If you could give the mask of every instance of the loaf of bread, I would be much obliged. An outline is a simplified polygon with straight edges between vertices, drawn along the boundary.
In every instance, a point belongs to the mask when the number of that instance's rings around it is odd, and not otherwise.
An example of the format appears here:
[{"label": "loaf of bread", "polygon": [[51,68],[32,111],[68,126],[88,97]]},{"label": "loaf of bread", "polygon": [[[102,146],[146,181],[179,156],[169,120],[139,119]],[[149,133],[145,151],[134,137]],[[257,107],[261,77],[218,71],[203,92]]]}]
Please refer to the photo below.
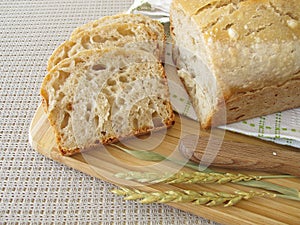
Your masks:
[{"label": "loaf of bread", "polygon": [[[62,44],[55,50],[51,56],[48,61],[48,65],[47,70],[49,71],[56,65],[61,61],[66,58],[70,57],[76,54],[81,51],[91,49],[101,49],[109,47],[122,47],[126,46],[129,48],[133,48],[144,49],[155,54],[160,55],[162,51],[164,39],[163,37],[159,36],[151,29],[145,25],[141,24],[111,23],[112,24],[100,26],[92,29],[85,30],[74,35],[70,39],[66,41]],[[160,34],[164,36],[164,33]]]},{"label": "loaf of bread", "polygon": [[139,14],[115,14],[117,15],[107,16],[103,17],[97,20],[92,21],[77,28],[72,32],[71,37],[75,36],[79,33],[83,31],[87,31],[96,28],[115,23],[131,24],[144,25],[149,28],[154,32],[155,32],[159,40],[163,40],[165,37],[164,33],[164,29],[161,23],[146,16]]},{"label": "loaf of bread", "polygon": [[150,131],[170,127],[174,122],[174,116],[170,102],[168,88],[163,66],[153,54],[145,51],[122,48],[99,49],[81,51],[77,54],[62,61],[47,74],[42,84],[41,94],[48,118],[55,131],[58,147],[63,155],[71,155],[99,143],[107,144],[129,136],[145,134]]},{"label": "loaf of bread", "polygon": [[260,116],[300,106],[300,0],[222,0],[218,1],[206,0],[201,1],[195,0],[173,0],[170,11],[171,33],[176,47],[174,51],[175,60],[179,68],[179,74],[190,96],[200,121],[204,128]]}]

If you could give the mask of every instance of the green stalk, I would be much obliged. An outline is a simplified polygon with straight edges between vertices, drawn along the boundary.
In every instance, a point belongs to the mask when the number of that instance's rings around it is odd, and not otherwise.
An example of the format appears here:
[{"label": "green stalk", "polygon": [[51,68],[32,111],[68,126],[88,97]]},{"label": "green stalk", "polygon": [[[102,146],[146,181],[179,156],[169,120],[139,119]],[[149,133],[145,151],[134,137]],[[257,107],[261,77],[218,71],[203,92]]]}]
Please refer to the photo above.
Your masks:
[{"label": "green stalk", "polygon": [[207,168],[201,167],[200,168],[198,164],[191,162],[184,162],[166,157],[158,153],[149,151],[139,150],[130,150],[115,144],[111,144],[111,146],[113,146],[129,154],[138,159],[146,161],[160,161],[167,160],[172,162],[195,170],[209,173],[210,172],[215,172],[212,170]]},{"label": "green stalk", "polygon": [[273,179],[288,178],[298,178],[296,176],[290,175],[270,175],[266,176],[259,176],[263,179]]},{"label": "green stalk", "polygon": [[248,182],[242,181],[235,183],[237,184],[245,186],[259,188],[270,191],[274,191],[278,193],[280,193],[284,195],[299,198],[300,196],[300,194],[298,190],[293,188],[290,188],[275,184],[269,182],[261,181],[250,181]]},{"label": "green stalk", "polygon": [[285,199],[297,201],[300,201],[300,197],[298,197],[283,195],[277,194],[276,197],[279,197]]}]

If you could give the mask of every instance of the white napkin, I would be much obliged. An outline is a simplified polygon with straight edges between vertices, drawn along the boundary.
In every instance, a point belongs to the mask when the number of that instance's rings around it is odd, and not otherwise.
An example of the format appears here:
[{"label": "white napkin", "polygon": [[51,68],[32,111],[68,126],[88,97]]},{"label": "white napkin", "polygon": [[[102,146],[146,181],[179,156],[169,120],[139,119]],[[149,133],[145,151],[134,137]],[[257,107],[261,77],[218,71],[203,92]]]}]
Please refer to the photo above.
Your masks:
[{"label": "white napkin", "polygon": [[171,2],[171,0],[164,0],[166,1],[158,0],[135,0],[132,6],[129,8],[128,13],[138,13],[149,16],[150,17],[154,19],[156,19],[163,23],[169,22],[169,10]]},{"label": "white napkin", "polygon": [[[220,126],[220,128],[239,133],[259,138],[264,140],[271,141],[279,144],[292,146],[300,149],[300,108],[289,110],[283,112],[279,112],[274,114],[248,120],[224,126]],[[135,0],[133,4],[128,11],[128,13],[138,13],[146,15],[165,23],[169,22],[169,9],[171,0]],[[193,119],[197,119],[186,92],[182,88],[174,87],[174,83],[170,86],[171,100],[176,111]],[[169,47],[166,49],[167,57],[172,54]],[[172,81],[180,82],[179,80],[173,77]]]}]

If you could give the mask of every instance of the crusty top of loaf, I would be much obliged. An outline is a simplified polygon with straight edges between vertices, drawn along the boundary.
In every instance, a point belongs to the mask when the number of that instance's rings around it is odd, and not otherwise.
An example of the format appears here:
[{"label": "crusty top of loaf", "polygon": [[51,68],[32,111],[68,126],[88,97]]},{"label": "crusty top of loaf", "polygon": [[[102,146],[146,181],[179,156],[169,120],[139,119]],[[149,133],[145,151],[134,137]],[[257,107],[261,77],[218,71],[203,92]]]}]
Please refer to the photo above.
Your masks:
[{"label": "crusty top of loaf", "polygon": [[[258,90],[271,85],[281,85],[290,80],[295,79],[299,79],[300,61],[300,0],[294,0],[289,1],[281,0],[222,0],[218,1],[208,0],[174,0],[172,6],[174,11],[183,12],[186,18],[191,18],[192,24],[197,27],[191,29],[197,30],[194,40],[193,47],[189,49],[198,53],[204,52],[201,57],[206,57],[204,61],[215,76],[224,93],[224,97],[227,98],[235,93],[241,93]],[[179,45],[184,41],[176,43]]]},{"label": "crusty top of loaf", "polygon": [[217,1],[213,0],[174,0],[173,4],[182,9],[185,13],[193,18],[209,41],[230,42],[243,41],[246,45],[249,43],[253,43],[253,40],[257,42],[272,41],[286,41],[299,39],[300,35],[300,0],[221,0]]}]

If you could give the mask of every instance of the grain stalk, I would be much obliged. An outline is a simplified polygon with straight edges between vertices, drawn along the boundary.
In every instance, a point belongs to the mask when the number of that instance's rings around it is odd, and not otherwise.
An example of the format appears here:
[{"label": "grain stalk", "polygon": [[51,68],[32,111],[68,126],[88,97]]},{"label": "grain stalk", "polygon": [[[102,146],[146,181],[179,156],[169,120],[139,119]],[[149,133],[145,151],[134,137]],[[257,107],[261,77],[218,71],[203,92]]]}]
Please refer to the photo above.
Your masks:
[{"label": "grain stalk", "polygon": [[234,183],[242,181],[260,180],[264,178],[261,176],[257,176],[241,174],[224,173],[226,174],[216,173],[193,172],[189,172],[167,173],[143,172],[128,171],[128,172],[115,174],[115,177],[122,179],[128,180],[135,181],[142,183],[157,184],[155,183],[178,184],[213,184],[211,183],[221,184],[230,183],[228,182]]},{"label": "grain stalk", "polygon": [[163,192],[145,192],[135,189],[130,189],[122,187],[123,188],[111,190],[117,195],[124,196],[126,200],[139,200],[140,203],[148,204],[151,203],[171,203],[169,202],[178,203],[192,203],[196,205],[216,206],[221,205],[225,207],[233,206],[242,200],[247,200],[256,197],[268,197],[273,198],[277,195],[266,192],[256,192],[252,191],[248,192],[241,191],[237,191],[233,194],[222,192],[207,192],[203,191],[183,190],[179,191],[171,190]]}]

